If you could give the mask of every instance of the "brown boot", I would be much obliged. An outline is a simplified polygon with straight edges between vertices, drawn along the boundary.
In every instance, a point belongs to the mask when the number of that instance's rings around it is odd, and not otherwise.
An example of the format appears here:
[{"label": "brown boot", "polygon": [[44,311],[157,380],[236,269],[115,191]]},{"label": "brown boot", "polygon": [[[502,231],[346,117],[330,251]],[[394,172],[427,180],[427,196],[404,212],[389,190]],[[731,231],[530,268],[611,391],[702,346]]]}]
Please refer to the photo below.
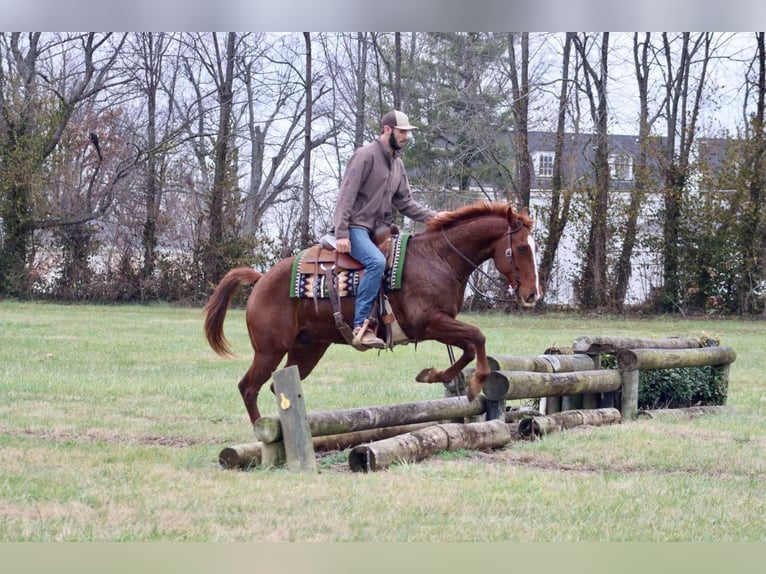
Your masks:
[{"label": "brown boot", "polygon": [[386,346],[384,341],[376,336],[373,331],[363,326],[359,326],[353,329],[353,346],[359,348],[375,348],[382,349]]}]

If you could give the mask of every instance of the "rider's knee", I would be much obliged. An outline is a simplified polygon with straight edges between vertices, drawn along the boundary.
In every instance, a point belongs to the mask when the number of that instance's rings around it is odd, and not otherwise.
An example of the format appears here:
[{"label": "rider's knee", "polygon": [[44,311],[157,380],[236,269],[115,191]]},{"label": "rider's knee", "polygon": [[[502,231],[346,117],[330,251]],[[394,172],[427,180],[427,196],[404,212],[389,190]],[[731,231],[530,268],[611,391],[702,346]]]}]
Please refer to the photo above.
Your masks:
[{"label": "rider's knee", "polygon": [[380,257],[373,258],[367,263],[366,268],[369,271],[375,273],[383,273],[385,269],[386,259],[381,253]]}]

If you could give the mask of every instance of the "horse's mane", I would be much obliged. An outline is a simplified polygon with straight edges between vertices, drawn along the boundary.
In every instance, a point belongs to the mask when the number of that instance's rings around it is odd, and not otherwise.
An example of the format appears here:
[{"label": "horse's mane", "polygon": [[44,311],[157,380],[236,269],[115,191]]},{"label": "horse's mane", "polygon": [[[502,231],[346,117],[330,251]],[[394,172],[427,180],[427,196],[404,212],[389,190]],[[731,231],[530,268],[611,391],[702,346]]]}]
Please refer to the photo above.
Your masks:
[{"label": "horse's mane", "polygon": [[446,212],[441,212],[426,224],[427,231],[438,231],[459,222],[482,216],[498,216],[507,219],[509,207],[512,210],[525,226],[531,229],[534,221],[527,211],[520,212],[513,209],[508,203],[481,201],[476,203],[459,208],[457,210]]}]

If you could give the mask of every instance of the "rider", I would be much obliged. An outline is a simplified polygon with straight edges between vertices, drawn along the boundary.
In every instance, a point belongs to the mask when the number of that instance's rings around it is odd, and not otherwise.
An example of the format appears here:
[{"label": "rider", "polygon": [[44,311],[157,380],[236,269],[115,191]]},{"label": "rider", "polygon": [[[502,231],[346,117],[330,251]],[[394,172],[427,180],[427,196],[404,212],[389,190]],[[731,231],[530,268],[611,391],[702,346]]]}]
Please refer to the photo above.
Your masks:
[{"label": "rider", "polygon": [[401,151],[408,139],[410,131],[418,128],[409,124],[408,116],[397,110],[391,110],[381,118],[381,133],[375,140],[357,149],[348,162],[340,188],[335,209],[334,222],[337,252],[349,253],[366,268],[358,287],[353,324],[354,345],[366,348],[385,348],[385,342],[376,336],[374,326],[376,319],[370,316],[375,299],[379,291],[386,264],[385,257],[372,240],[372,232],[381,224],[392,225],[392,205],[407,217],[423,223],[438,213],[420,204],[413,199],[401,155]]}]

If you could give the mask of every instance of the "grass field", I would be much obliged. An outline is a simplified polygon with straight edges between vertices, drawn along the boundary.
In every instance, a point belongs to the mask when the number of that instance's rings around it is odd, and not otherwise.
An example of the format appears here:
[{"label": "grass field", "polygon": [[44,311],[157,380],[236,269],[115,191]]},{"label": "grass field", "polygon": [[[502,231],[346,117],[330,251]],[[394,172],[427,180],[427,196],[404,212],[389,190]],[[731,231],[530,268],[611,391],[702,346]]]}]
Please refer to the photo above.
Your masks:
[{"label": "grass field", "polygon": [[[225,329],[238,358],[227,360],[214,355],[203,338],[201,310],[154,306],[67,306],[0,301],[0,541],[302,541],[419,542],[766,541],[766,381],[763,370],[764,321],[724,320],[634,319],[543,313],[462,317],[484,330],[490,354],[538,354],[551,345],[568,346],[580,335],[621,335],[643,337],[714,335],[738,353],[731,372],[728,403],[736,413],[679,421],[640,420],[611,426],[567,431],[532,442],[515,442],[502,450],[449,452],[421,462],[395,465],[386,471],[367,474],[350,473],[343,451],[320,456],[318,475],[295,474],[283,469],[222,470],[216,459],[222,447],[254,440],[236,385],[251,361],[242,310],[230,310]],[[441,345],[429,342],[379,354],[334,347],[302,386],[309,411],[441,398],[442,386],[415,384],[414,375],[424,367],[447,364],[447,350]],[[260,397],[263,414],[276,413],[273,397],[267,391]]]}]

